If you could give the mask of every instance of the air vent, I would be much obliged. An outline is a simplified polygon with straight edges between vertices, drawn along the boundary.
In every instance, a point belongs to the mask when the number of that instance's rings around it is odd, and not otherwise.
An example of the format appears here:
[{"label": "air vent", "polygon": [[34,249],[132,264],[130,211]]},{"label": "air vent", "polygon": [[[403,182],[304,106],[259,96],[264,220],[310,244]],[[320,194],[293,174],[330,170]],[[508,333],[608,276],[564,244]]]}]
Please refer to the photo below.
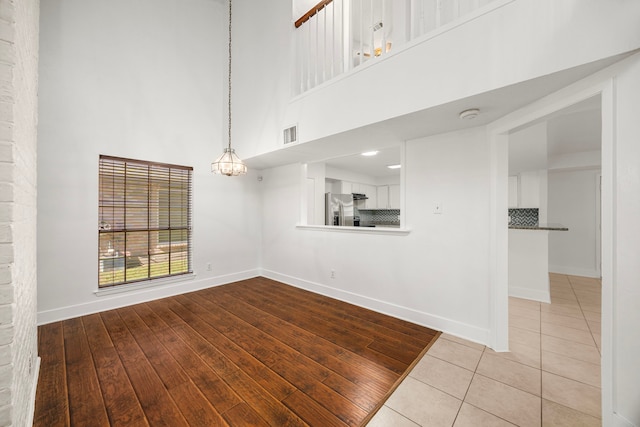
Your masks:
[{"label": "air vent", "polygon": [[283,135],[284,133],[284,145],[292,144],[297,142],[297,125],[293,126],[285,129]]}]

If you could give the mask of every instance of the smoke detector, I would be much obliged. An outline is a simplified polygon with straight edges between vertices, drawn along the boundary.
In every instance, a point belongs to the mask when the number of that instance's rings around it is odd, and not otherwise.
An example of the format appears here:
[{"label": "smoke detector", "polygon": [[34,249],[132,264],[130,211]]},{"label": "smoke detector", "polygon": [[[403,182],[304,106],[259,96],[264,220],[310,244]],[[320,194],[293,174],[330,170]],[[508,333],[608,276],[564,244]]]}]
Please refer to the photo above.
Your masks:
[{"label": "smoke detector", "polygon": [[479,115],[480,111],[479,109],[473,108],[475,109],[471,109],[465,110],[460,113],[459,114],[459,118],[463,120],[470,120],[474,119]]}]

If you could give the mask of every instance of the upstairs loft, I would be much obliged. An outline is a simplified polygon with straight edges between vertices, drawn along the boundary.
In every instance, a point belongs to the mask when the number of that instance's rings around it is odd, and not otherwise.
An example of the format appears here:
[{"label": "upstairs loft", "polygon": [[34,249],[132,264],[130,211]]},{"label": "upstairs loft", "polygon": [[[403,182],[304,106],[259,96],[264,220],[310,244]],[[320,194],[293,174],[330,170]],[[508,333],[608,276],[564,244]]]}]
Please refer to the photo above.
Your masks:
[{"label": "upstairs loft", "polygon": [[321,0],[295,21],[295,65],[293,89],[294,95],[298,95],[334,78],[385,56],[402,48],[413,40],[427,38],[439,31],[445,31],[477,15],[486,13],[504,3],[496,0]]}]

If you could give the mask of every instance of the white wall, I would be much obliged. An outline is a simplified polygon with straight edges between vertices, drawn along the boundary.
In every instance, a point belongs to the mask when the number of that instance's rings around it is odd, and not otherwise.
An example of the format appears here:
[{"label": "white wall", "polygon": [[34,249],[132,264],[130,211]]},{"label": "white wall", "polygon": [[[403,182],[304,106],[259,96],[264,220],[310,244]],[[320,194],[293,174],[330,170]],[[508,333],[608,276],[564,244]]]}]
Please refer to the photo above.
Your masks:
[{"label": "white wall", "polygon": [[[242,128],[239,142],[242,154],[249,157],[282,147],[282,128],[297,122],[300,142],[306,142],[446,103],[590,62],[637,48],[640,43],[640,28],[637,24],[640,3],[626,0],[596,1],[570,0],[541,0],[536,1],[513,1],[452,31],[445,32],[425,42],[397,51],[374,66],[355,70],[352,74],[291,101],[292,30],[290,2],[247,2],[242,14],[244,36],[237,42],[240,50],[236,57],[248,71],[236,75],[237,105],[242,106],[242,121],[255,125]],[[262,78],[257,79],[251,70],[259,67]]]},{"label": "white wall", "polygon": [[32,424],[39,361],[37,356],[36,297],[36,181],[37,112],[38,24],[39,2],[35,0],[16,1],[0,1],[0,426],[26,426]]},{"label": "white wall", "polygon": [[360,183],[372,185],[375,185],[376,181],[374,177],[367,175],[347,170],[336,168],[331,166],[327,166],[326,170],[326,174],[327,178],[328,178],[355,183]]},{"label": "white wall", "polygon": [[[640,123],[637,119],[637,113],[640,109],[640,55],[635,55],[615,78],[615,95],[613,101],[613,109],[615,116],[613,132],[614,136],[613,161],[615,168],[615,174],[610,181],[606,181],[602,184],[613,184],[613,230],[612,241],[614,245],[612,264],[612,280],[603,297],[603,362],[606,377],[612,376],[612,380],[603,385],[603,392],[610,392],[613,398],[614,426],[640,426],[640,389],[637,384],[640,377],[640,365],[637,358],[640,353],[640,289],[640,264],[637,257],[640,252],[640,188]],[[608,421],[611,414],[605,413]]]},{"label": "white wall", "polygon": [[509,135],[509,175],[516,175],[522,172],[546,169],[547,165],[547,121],[524,128]]},{"label": "white wall", "polygon": [[548,260],[548,239],[549,231],[539,230],[532,230],[510,229],[508,240],[508,280],[509,296],[533,300],[547,303],[551,302],[550,296]]},{"label": "white wall", "polygon": [[265,146],[272,147],[276,144],[283,145],[283,129],[294,125],[296,121],[286,122],[285,111],[292,95],[291,67],[293,59],[291,54],[294,29],[291,0],[277,1],[249,0],[234,3],[233,46],[233,104],[235,122],[246,124],[235,129],[235,142],[240,158],[248,158],[263,150]]},{"label": "white wall", "polygon": [[[255,172],[243,177],[231,178],[211,175],[209,163],[221,153],[226,141],[226,41],[227,8],[222,3],[205,0],[146,0],[137,1],[51,0],[42,3],[38,167],[38,300],[39,322],[46,322],[181,292],[256,274],[259,263],[260,216],[259,188]],[[194,166],[193,223],[193,265],[196,278],[192,281],[128,293],[97,297],[97,222],[98,158],[100,154]]]},{"label": "white wall", "polygon": [[[326,176],[326,166],[324,162],[317,162],[306,165],[307,173],[307,179],[313,181],[313,194],[308,194],[308,202],[306,207],[307,211],[307,224],[324,225],[325,221],[325,210]],[[311,189],[309,186],[307,190]],[[310,185],[308,181],[307,184]]]},{"label": "white wall", "polygon": [[[407,236],[296,229],[301,194],[300,166],[295,164],[263,171],[263,268],[266,275],[282,281],[388,313],[487,344],[489,323],[488,242],[488,227],[477,225],[489,222],[489,184],[488,143],[483,129],[474,129],[406,142],[406,226],[412,230]],[[436,201],[444,207],[442,215],[431,215]],[[330,279],[330,270],[336,270],[336,279]]]},{"label": "white wall", "polygon": [[549,268],[551,272],[591,277],[599,277],[599,268],[596,264],[598,258],[596,252],[597,233],[599,233],[599,225],[596,221],[597,217],[596,212],[597,206],[596,193],[600,169],[595,170],[559,171],[550,171],[548,175],[548,222],[562,224],[570,229],[565,232],[549,232]]}]

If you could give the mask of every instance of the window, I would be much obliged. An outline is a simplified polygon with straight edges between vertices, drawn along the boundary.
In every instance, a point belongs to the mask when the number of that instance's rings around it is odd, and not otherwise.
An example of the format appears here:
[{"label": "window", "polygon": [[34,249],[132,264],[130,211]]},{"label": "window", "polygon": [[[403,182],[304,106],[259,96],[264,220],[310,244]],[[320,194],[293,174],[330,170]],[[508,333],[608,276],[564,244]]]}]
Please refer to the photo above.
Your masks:
[{"label": "window", "polygon": [[185,274],[192,272],[191,242],[192,238],[191,219],[192,167],[170,165],[100,155],[99,171],[99,288]]}]

